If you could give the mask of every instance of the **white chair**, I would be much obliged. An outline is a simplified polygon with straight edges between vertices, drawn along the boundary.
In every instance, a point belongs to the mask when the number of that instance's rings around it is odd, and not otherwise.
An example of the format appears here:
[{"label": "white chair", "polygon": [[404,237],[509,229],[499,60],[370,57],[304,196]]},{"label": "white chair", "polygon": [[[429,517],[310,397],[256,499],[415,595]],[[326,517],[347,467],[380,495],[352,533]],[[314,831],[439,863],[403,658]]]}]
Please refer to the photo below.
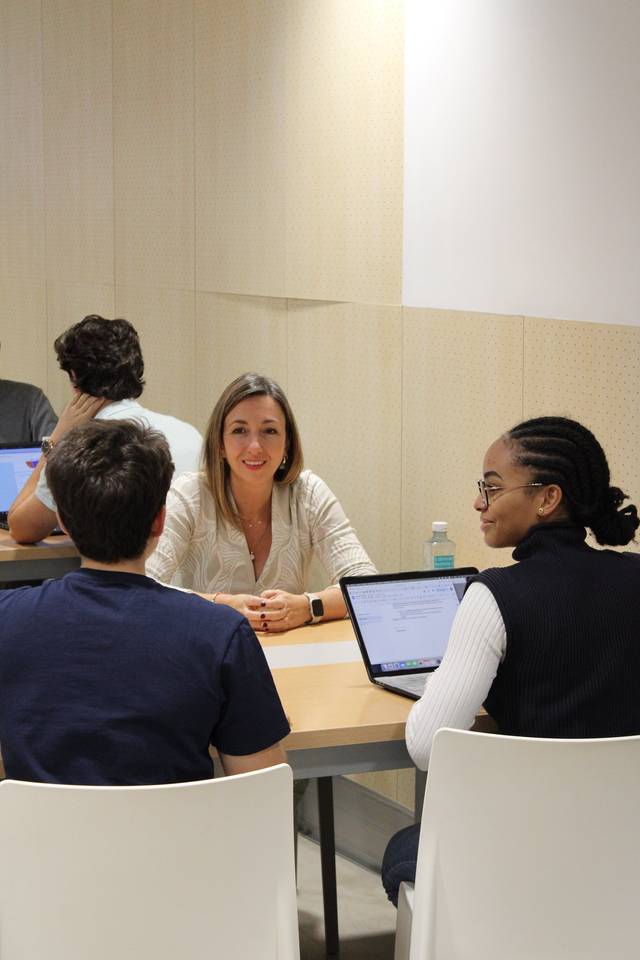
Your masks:
[{"label": "white chair", "polygon": [[415,888],[401,884],[395,958],[399,960],[557,960],[635,960],[640,952],[640,737],[593,740],[552,740],[517,738],[442,729],[434,739],[425,797]]},{"label": "white chair", "polygon": [[3,960],[202,960],[209,958],[267,960],[299,960],[299,948],[293,851],[292,773],[286,764],[259,771],[216,780],[150,787],[85,787],[48,785],[9,781],[0,784],[0,955]]}]

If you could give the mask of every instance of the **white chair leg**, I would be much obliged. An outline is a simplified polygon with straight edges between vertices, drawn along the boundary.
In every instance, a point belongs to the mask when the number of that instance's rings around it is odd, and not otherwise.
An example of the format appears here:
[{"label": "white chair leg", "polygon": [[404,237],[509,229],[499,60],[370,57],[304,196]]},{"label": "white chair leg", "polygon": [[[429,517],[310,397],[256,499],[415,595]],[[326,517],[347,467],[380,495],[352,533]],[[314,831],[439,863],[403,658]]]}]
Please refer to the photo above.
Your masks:
[{"label": "white chair leg", "polygon": [[398,908],[394,955],[394,960],[409,960],[411,936],[411,928],[413,916],[414,886],[406,882],[400,884],[398,899]]}]

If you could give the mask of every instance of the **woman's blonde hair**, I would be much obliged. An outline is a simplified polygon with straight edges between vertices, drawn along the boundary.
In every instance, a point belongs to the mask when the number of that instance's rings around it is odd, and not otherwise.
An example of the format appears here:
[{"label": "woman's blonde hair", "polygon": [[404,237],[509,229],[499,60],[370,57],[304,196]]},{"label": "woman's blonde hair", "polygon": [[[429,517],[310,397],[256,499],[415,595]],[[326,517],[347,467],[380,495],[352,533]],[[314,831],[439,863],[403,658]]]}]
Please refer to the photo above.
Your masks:
[{"label": "woman's blonde hair", "polygon": [[284,484],[292,484],[298,477],[303,468],[303,457],[299,431],[290,405],[280,386],[269,377],[255,373],[245,373],[228,385],[217,401],[207,425],[203,457],[204,470],[216,508],[217,515],[236,527],[240,526],[239,517],[230,497],[229,482],[230,469],[226,460],[222,455],[224,423],[228,415],[237,404],[250,397],[263,395],[271,397],[279,404],[284,414],[286,429],[285,464],[278,467],[273,481]]}]

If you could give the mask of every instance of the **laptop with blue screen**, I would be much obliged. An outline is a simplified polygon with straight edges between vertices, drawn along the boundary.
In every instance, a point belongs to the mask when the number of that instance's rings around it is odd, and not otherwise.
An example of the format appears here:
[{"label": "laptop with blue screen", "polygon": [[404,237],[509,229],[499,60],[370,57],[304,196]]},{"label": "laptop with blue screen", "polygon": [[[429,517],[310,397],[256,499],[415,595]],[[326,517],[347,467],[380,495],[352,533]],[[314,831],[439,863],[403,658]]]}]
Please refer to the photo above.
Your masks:
[{"label": "laptop with blue screen", "polygon": [[19,492],[39,461],[41,454],[40,444],[0,444],[0,528],[8,529],[7,516],[10,507]]},{"label": "laptop with blue screen", "polygon": [[339,581],[369,678],[375,684],[416,700],[421,697],[428,679],[441,662],[445,652],[451,627],[469,578],[478,572],[475,567],[456,569],[347,577]]}]

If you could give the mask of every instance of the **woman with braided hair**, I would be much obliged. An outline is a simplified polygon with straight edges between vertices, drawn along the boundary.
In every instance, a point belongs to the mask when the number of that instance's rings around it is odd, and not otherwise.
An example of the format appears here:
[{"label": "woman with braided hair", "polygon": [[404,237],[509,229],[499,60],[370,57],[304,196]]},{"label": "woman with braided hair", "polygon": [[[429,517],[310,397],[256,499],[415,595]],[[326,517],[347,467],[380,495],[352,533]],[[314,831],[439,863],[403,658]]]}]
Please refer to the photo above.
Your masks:
[{"label": "woman with braided hair", "polygon": [[[584,542],[589,528],[599,545],[626,545],[633,539],[640,520],[635,505],[622,506],[627,496],[611,484],[606,454],[593,434],[578,422],[560,417],[543,417],[522,422],[494,442],[487,451],[474,508],[478,511],[485,542],[491,547],[514,547],[514,565],[486,570],[472,579],[453,624],[445,657],[408,717],[406,728],[407,748],[418,768],[427,769],[433,735],[441,726],[469,729],[483,704],[502,734],[565,739],[640,735],[640,554],[597,549]],[[383,863],[383,885],[394,904],[401,880],[414,880],[419,836],[418,824],[395,835],[388,846]]]}]

